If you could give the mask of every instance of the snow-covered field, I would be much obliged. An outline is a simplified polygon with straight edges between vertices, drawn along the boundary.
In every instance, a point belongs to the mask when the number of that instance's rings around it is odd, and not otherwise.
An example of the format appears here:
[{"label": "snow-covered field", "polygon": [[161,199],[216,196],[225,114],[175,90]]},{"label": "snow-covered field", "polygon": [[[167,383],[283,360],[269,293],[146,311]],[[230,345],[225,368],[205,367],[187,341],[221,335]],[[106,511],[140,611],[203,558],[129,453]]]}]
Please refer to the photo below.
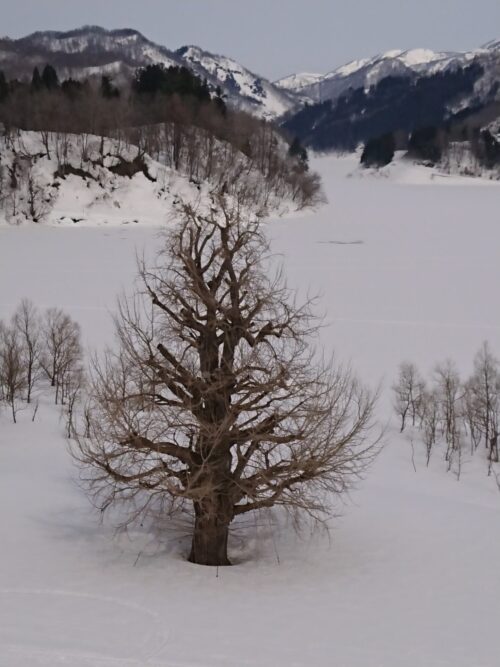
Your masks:
[{"label": "snow-covered field", "polygon": [[[4,413],[0,418],[0,667],[109,667],[113,665],[163,667],[496,667],[498,663],[498,622],[500,614],[500,580],[498,573],[500,494],[482,460],[467,461],[459,484],[436,454],[430,469],[425,469],[423,445],[415,440],[415,473],[409,443],[390,422],[385,449],[368,477],[332,526],[331,535],[297,538],[285,524],[272,530],[267,519],[259,518],[233,537],[234,567],[217,572],[185,563],[183,526],[170,527],[157,536],[137,533],[115,537],[111,526],[101,525],[78,485],[66,448],[63,424],[48,397],[43,399],[35,423],[26,410],[15,427]],[[470,373],[473,356],[485,338],[500,356],[499,261],[500,235],[499,186],[464,179],[439,177],[426,169],[396,165],[382,177],[352,175],[354,164],[350,159],[321,158],[313,165],[323,173],[329,204],[320,210],[270,222],[269,230],[275,249],[282,254],[290,284],[319,295],[326,322],[322,342],[350,362],[371,385],[384,382],[379,415],[384,423],[391,418],[390,386],[400,360],[411,359],[427,374],[437,361],[452,357],[464,374]],[[155,248],[157,229],[144,226],[49,227],[0,227],[0,318],[7,318],[22,297],[30,297],[39,307],[61,306],[80,322],[87,346],[100,348],[112,338],[109,311],[119,290],[130,288],[135,273],[134,250]]]}]

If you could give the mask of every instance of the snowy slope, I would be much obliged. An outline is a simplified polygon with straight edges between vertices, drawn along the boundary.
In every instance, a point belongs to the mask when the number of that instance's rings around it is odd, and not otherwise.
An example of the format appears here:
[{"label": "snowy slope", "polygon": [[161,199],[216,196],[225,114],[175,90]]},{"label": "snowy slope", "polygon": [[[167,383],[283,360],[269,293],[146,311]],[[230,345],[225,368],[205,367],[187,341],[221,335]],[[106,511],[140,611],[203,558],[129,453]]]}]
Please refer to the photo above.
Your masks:
[{"label": "snowy slope", "polygon": [[[1,144],[3,170],[8,169],[19,156],[34,156],[31,175],[36,193],[36,201],[33,207],[40,215],[40,219],[35,221],[42,224],[72,226],[118,225],[135,224],[154,226],[164,225],[179,198],[192,201],[206,195],[210,188],[209,184],[204,184],[199,188],[192,184],[187,177],[145,156],[147,175],[140,171],[131,177],[114,174],[111,170],[123,160],[133,161],[137,154],[137,148],[133,146],[118,148],[118,144],[112,140],[107,140],[104,145],[105,156],[100,165],[101,140],[97,137],[88,136],[87,161],[82,163],[80,138],[68,134],[68,148],[65,164],[73,169],[75,173],[58,174],[58,164],[52,144],[50,159],[45,153],[45,149],[39,133],[23,132],[7,146]],[[30,214],[29,198],[26,185],[28,178],[18,165],[18,190],[11,193],[16,202],[3,201],[0,210],[0,224],[33,224]]]},{"label": "snowy slope", "polygon": [[[68,135],[52,133],[48,135],[48,152],[40,132],[20,132],[10,138],[0,137],[0,179],[6,179],[11,172],[16,174],[16,188],[10,189],[0,200],[0,224],[34,224],[74,226],[129,225],[163,226],[175,211],[180,200],[194,203],[208,201],[208,194],[226,182],[226,190],[230,196],[239,185],[244,171],[246,185],[259,186],[263,177],[243,153],[235,155],[230,164],[227,160],[225,142],[213,141],[214,160],[220,158],[221,170],[212,169],[209,180],[196,179],[182,162],[176,171],[162,153],[158,154],[156,160],[141,152],[137,147],[124,141],[88,135]],[[292,187],[282,184],[267,191],[257,186],[255,192],[255,203],[264,210],[282,214],[297,207],[299,199],[294,205]],[[286,155],[287,144],[283,144],[282,151]]]},{"label": "snowy slope", "polygon": [[308,73],[304,72],[291,75],[275,81],[275,85],[281,88],[281,89],[291,91],[297,93],[301,93],[304,88],[309,87],[323,79],[324,75],[316,73]]},{"label": "snowy slope", "polygon": [[205,78],[215,86],[219,85],[230,100],[235,100],[236,105],[244,110],[265,118],[272,119],[282,115],[297,105],[297,99],[266,79],[251,72],[232,59],[222,56],[212,54],[195,46],[187,46],[178,50],[177,54],[200,78]]},{"label": "snowy slope", "polygon": [[[231,551],[237,566],[217,572],[184,562],[186,526],[161,526],[156,537],[139,530],[116,537],[110,524],[101,525],[78,486],[63,436],[63,425],[48,393],[43,397],[34,425],[29,410],[21,414],[19,426],[10,425],[7,414],[0,415],[0,666],[13,667],[332,667],[497,667],[500,582],[490,561],[500,551],[500,495],[493,479],[486,476],[483,459],[466,460],[461,482],[446,473],[441,451],[426,470],[421,441],[414,439],[416,473],[412,464],[411,444],[390,422],[386,448],[366,480],[332,526],[332,535],[298,540],[284,521],[273,527],[265,514],[232,535]],[[431,170],[413,166],[385,177],[358,176],[355,158],[317,160],[331,203],[318,212],[271,222],[268,229],[275,251],[281,252],[290,284],[321,295],[320,307],[328,317],[321,339],[327,349],[336,348],[339,360],[348,360],[372,385],[384,380],[379,416],[385,423],[391,415],[390,385],[400,360],[413,359],[426,374],[441,358],[454,357],[462,373],[470,373],[472,356],[486,338],[499,356],[500,311],[495,306],[500,275],[499,260],[498,189],[462,179],[430,179]],[[0,227],[0,318],[8,317],[21,297],[31,297],[40,307],[63,306],[81,323],[86,343],[99,349],[111,339],[110,309],[118,292],[133,282],[135,248],[151,251],[160,242],[154,229],[141,226],[106,228]]]}]

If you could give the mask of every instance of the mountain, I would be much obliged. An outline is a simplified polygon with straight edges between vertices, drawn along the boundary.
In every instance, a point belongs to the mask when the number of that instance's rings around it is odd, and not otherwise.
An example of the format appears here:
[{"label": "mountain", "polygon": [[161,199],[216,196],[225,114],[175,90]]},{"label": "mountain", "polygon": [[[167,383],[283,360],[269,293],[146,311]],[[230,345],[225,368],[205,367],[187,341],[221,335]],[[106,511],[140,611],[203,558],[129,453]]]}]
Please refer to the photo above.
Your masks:
[{"label": "mountain", "polygon": [[297,106],[297,97],[267,80],[253,73],[235,61],[224,56],[213,54],[195,46],[186,46],[176,51],[176,55],[182,59],[183,63],[202,78],[206,78],[212,85],[221,87],[229,99],[237,100],[237,104],[245,110],[263,117],[272,118],[280,116]]},{"label": "mountain", "polygon": [[276,81],[275,85],[284,90],[295,93],[304,94],[304,90],[309,89],[324,78],[324,75],[316,73],[300,73],[296,74],[293,74]]},{"label": "mountain", "polygon": [[393,50],[369,59],[354,60],[325,75],[295,75],[275,83],[295,92],[299,92],[315,102],[322,102],[326,100],[335,100],[350,88],[356,89],[361,87],[368,88],[388,76],[411,76],[418,73],[434,71],[447,66],[457,58],[456,54],[438,53],[424,49],[417,49],[408,51]]},{"label": "mountain", "polygon": [[78,79],[105,74],[111,75],[117,81],[121,82],[131,77],[137,68],[153,64],[161,64],[165,66],[186,66],[202,78],[206,78],[213,90],[220,86],[230,105],[267,119],[273,119],[297,107],[301,102],[294,93],[283,89],[228,58],[207,52],[195,46],[187,46],[174,51],[150,41],[139,32],[131,29],[108,30],[95,26],[87,26],[68,32],[37,32],[17,40],[6,38],[0,39],[0,67],[9,78],[31,76],[34,66],[42,67],[48,63],[56,67],[61,78],[73,77]]},{"label": "mountain", "polygon": [[462,53],[454,52],[435,52],[427,49],[393,50],[371,58],[352,61],[324,75],[308,74],[296,74],[275,82],[277,86],[289,91],[295,92],[307,97],[316,102],[323,102],[327,100],[335,100],[348,90],[362,88],[368,89],[389,76],[402,76],[413,78],[432,75],[438,72],[467,66],[471,61],[479,61],[489,67],[492,63],[497,66],[500,55],[500,41],[494,41],[475,51]]},{"label": "mountain", "polygon": [[308,79],[298,75],[277,83],[287,89],[310,99],[314,103],[288,116],[283,126],[311,147],[322,150],[341,148],[352,149],[358,144],[385,133],[401,130],[405,133],[426,125],[439,125],[468,117],[481,112],[490,121],[498,115],[498,102],[500,98],[500,42],[494,41],[475,51],[463,53],[436,52],[423,49],[389,51],[373,58],[353,61],[321,77]]}]

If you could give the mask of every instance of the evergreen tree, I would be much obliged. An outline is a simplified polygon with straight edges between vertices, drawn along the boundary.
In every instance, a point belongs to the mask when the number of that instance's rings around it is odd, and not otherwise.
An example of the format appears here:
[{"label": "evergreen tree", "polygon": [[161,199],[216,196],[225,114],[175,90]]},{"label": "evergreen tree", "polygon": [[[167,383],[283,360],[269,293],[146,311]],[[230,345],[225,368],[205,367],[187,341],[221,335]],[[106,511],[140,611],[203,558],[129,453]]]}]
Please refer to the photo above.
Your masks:
[{"label": "evergreen tree", "polygon": [[226,103],[224,99],[225,96],[220,86],[217,86],[215,96],[213,100],[216,107],[221,114],[221,115],[226,116],[227,114],[227,107]]},{"label": "evergreen tree", "polygon": [[62,82],[61,87],[61,91],[70,98],[74,99],[82,93],[84,89],[84,84],[81,82],[70,78]]},{"label": "evergreen tree", "polygon": [[482,163],[488,168],[493,168],[500,164],[500,144],[488,129],[484,130],[480,134],[481,144],[480,158]]},{"label": "evergreen tree", "polygon": [[393,133],[389,133],[377,138],[369,140],[366,144],[361,157],[361,163],[365,168],[374,167],[379,168],[391,163],[394,157],[395,149],[395,139]]},{"label": "evergreen tree", "polygon": [[5,76],[4,72],[0,70],[0,102],[2,102],[8,97],[9,91],[9,86]]},{"label": "evergreen tree", "polygon": [[442,148],[439,136],[438,128],[434,127],[425,127],[414,131],[411,135],[408,146],[408,155],[414,159],[433,164],[439,162],[442,156]]},{"label": "evergreen tree", "polygon": [[291,158],[296,158],[300,165],[303,167],[304,171],[308,171],[308,154],[306,149],[302,145],[298,137],[295,137],[291,144],[289,148],[288,153]]},{"label": "evergreen tree", "polygon": [[59,82],[57,73],[55,69],[50,65],[46,65],[42,73],[42,81],[45,88],[50,91],[56,90],[59,86]]},{"label": "evergreen tree", "polygon": [[104,98],[109,99],[116,98],[120,96],[120,92],[118,88],[112,84],[110,76],[104,75],[101,78],[101,94]]},{"label": "evergreen tree", "polygon": [[44,86],[38,67],[35,67],[33,71],[32,79],[31,84],[31,91],[34,92],[39,92]]}]

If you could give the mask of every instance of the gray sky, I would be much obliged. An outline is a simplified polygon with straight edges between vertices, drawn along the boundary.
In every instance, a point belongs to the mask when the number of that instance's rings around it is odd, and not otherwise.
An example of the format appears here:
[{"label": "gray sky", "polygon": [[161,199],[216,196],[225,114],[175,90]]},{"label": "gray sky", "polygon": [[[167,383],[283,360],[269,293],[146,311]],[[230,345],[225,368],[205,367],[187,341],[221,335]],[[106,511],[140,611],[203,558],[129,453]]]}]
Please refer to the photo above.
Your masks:
[{"label": "gray sky", "polygon": [[196,44],[208,50],[229,55],[256,72],[273,79],[299,71],[326,72],[352,59],[370,56],[389,49],[423,47],[438,50],[469,50],[500,36],[500,0],[280,0],[59,0],[0,0],[3,34],[13,37],[23,36],[36,30],[66,30],[86,24],[95,24],[110,28],[134,27],[151,39],[173,49],[186,44]]}]

